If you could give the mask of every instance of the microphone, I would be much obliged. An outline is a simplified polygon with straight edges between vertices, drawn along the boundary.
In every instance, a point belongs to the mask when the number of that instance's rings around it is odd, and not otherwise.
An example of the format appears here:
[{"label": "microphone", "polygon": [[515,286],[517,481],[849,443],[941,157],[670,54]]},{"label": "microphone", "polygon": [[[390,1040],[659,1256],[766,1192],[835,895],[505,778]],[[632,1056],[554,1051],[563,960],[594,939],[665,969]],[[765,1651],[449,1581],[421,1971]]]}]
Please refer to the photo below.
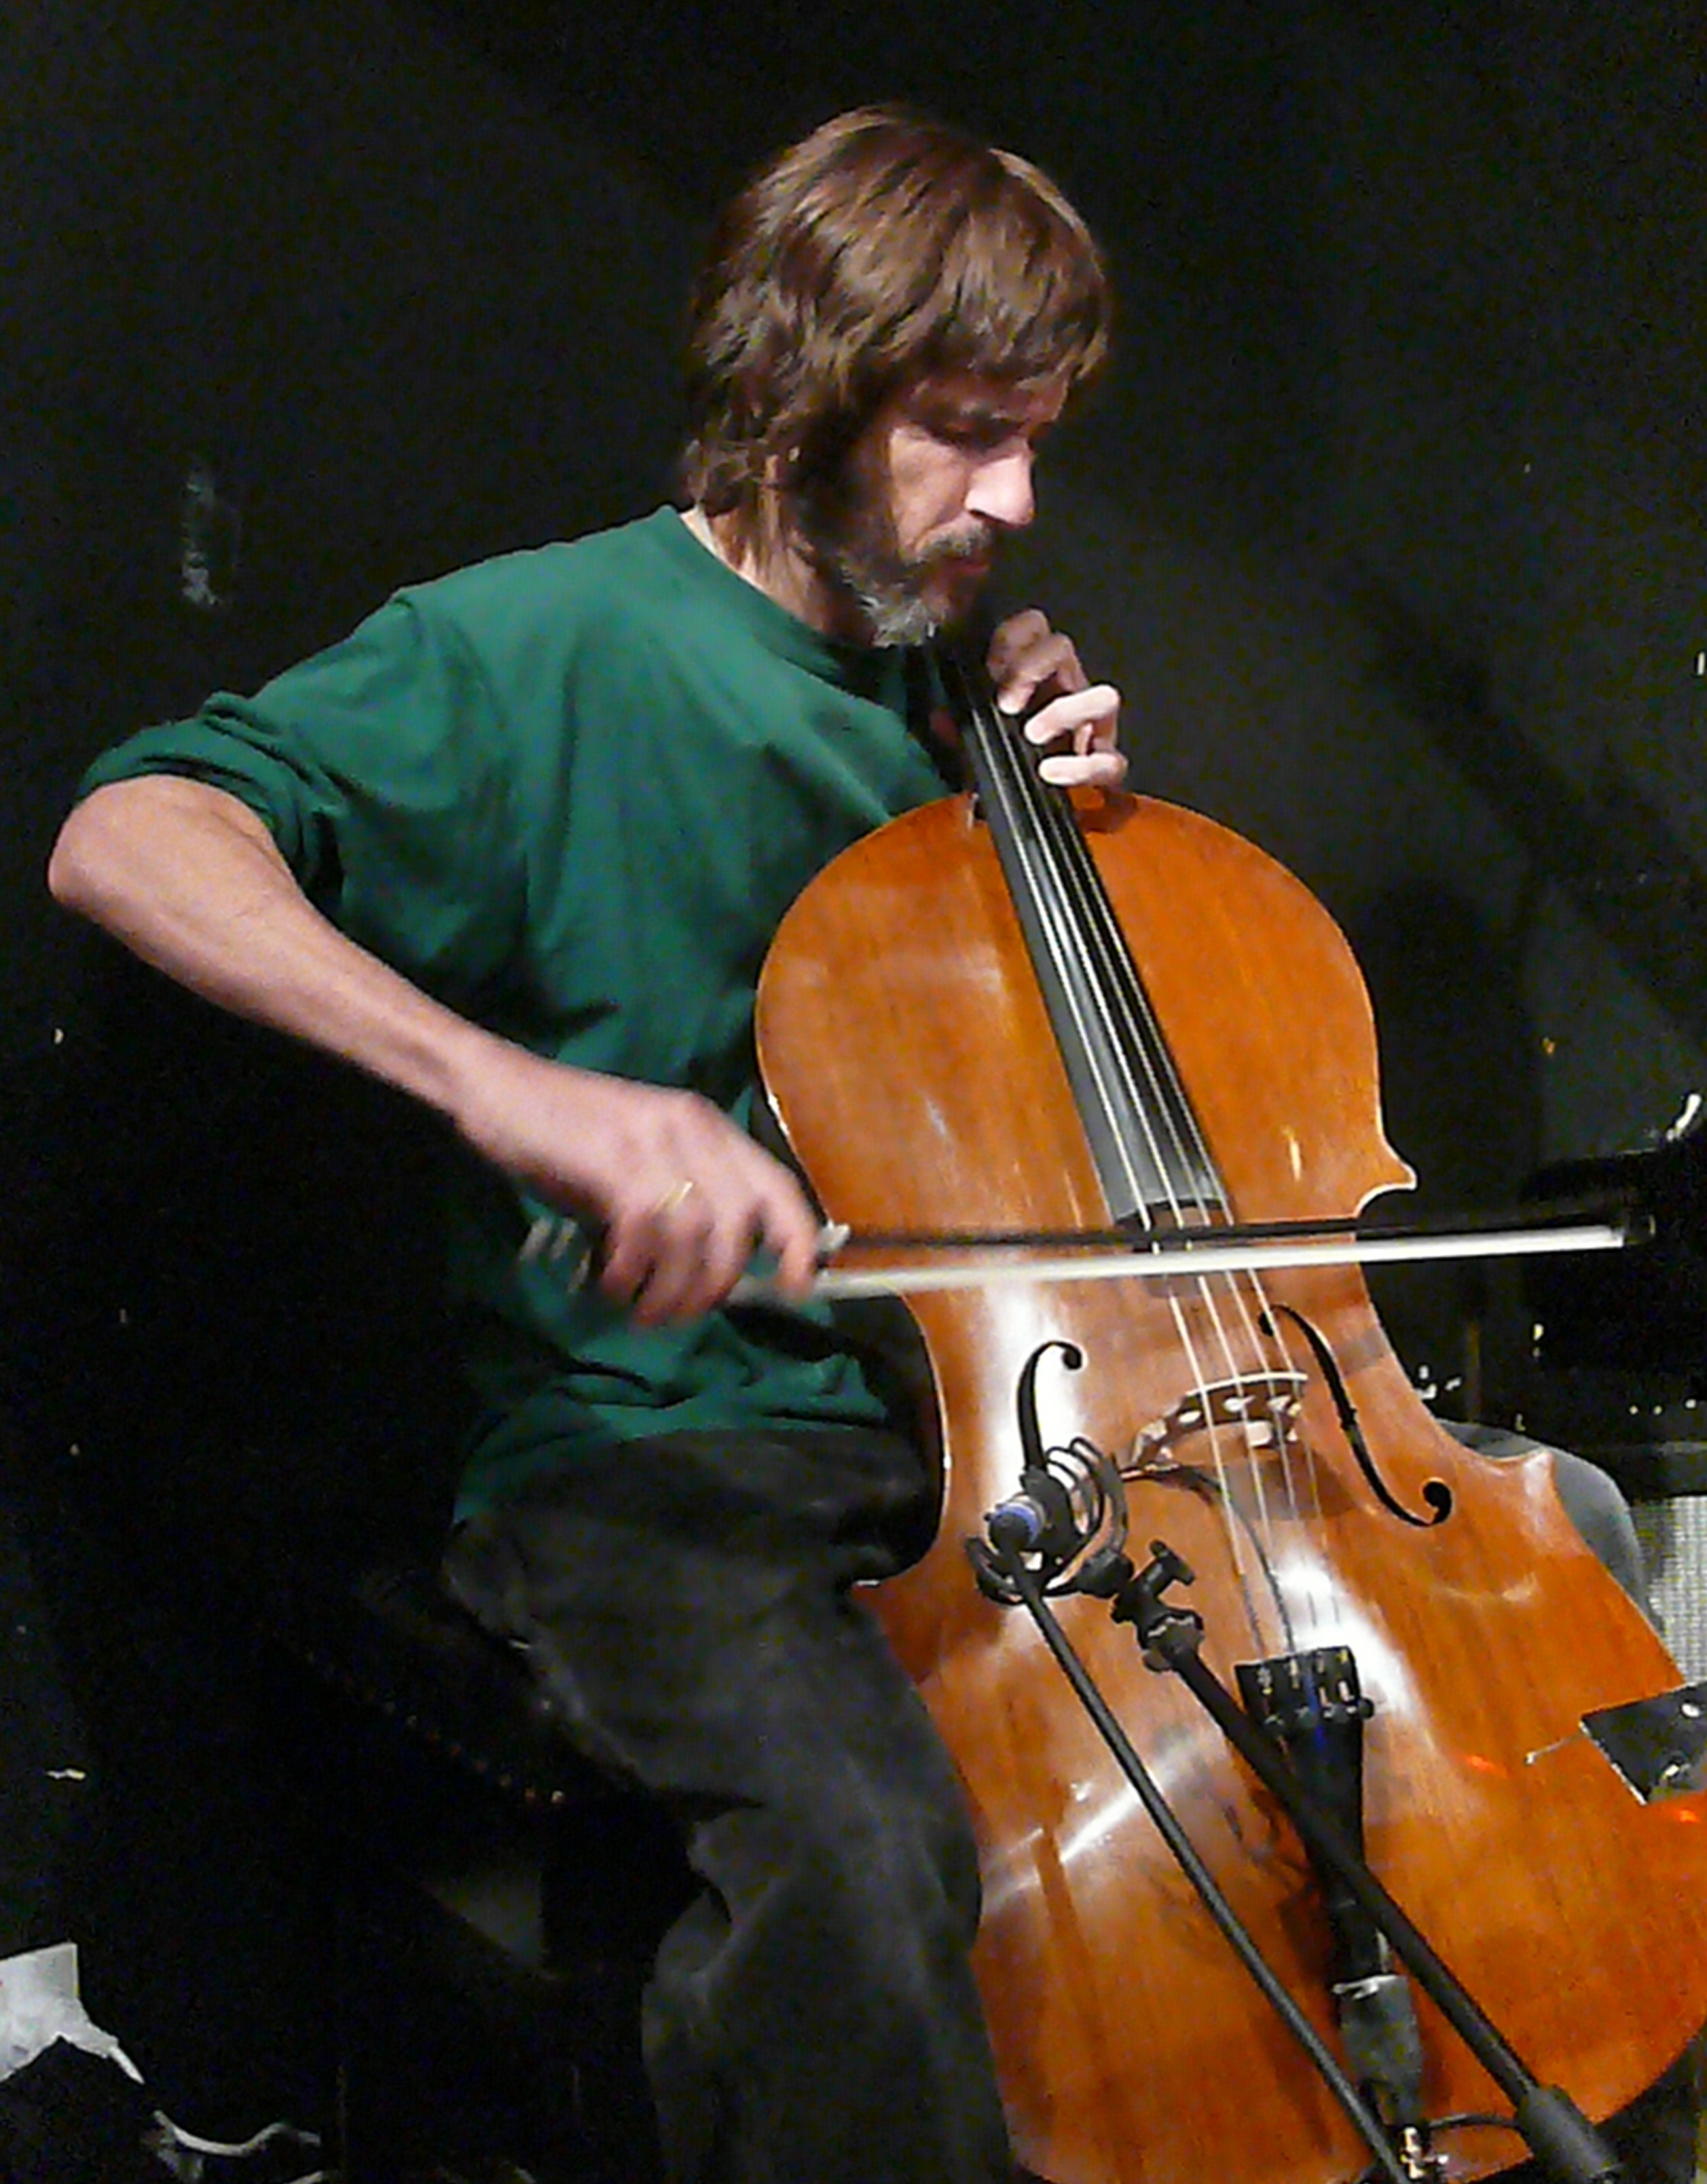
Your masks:
[{"label": "microphone", "polygon": [[987,1537],[998,1554],[1009,1556],[1035,1552],[1064,1561],[1083,1545],[1067,1489],[1050,1471],[1032,1468],[1021,1471],[1020,1490],[987,1513],[984,1520]]}]

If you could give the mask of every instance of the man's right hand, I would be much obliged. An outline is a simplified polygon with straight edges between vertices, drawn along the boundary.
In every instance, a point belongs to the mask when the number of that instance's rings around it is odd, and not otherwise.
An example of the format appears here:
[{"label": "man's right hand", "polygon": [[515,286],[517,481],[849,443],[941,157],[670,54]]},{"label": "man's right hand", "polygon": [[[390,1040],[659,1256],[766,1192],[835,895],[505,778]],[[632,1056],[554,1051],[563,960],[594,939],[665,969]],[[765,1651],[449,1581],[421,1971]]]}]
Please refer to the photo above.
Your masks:
[{"label": "man's right hand", "polygon": [[723,1301],[760,1249],[775,1256],[776,1288],[785,1296],[804,1296],[815,1271],[819,1223],[803,1190],[789,1171],[699,1095],[583,1071],[495,1043],[490,1051],[472,1055],[453,1119],[469,1144],[547,1201],[569,1211],[598,1234],[598,1280],[603,1291],[646,1325],[703,1314]]}]

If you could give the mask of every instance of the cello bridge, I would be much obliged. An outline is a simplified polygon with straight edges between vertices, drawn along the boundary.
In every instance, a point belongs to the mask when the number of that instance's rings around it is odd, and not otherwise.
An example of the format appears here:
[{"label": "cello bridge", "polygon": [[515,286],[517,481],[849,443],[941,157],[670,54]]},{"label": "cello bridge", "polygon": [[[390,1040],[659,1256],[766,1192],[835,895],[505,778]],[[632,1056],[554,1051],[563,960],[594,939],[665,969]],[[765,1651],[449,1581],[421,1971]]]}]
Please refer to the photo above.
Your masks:
[{"label": "cello bridge", "polygon": [[1267,1372],[1198,1386],[1180,1400],[1167,1413],[1143,1428],[1118,1467],[1125,1480],[1163,1479],[1188,1470],[1179,1452],[1182,1446],[1203,1433],[1237,1432],[1248,1453],[1271,1454],[1293,1447],[1306,1382],[1304,1375],[1289,1372]]}]

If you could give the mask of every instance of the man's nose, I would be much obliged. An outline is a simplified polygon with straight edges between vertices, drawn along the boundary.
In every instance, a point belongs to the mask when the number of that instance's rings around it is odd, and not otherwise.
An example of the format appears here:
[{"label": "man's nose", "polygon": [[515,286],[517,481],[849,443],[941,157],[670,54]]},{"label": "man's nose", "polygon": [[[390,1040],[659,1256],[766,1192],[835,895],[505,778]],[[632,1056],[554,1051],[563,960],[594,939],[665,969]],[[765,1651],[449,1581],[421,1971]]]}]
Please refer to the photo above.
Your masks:
[{"label": "man's nose", "polygon": [[1033,485],[1034,452],[1028,447],[1015,447],[993,454],[979,465],[967,496],[968,511],[1004,528],[1017,529],[1028,526],[1036,513]]}]

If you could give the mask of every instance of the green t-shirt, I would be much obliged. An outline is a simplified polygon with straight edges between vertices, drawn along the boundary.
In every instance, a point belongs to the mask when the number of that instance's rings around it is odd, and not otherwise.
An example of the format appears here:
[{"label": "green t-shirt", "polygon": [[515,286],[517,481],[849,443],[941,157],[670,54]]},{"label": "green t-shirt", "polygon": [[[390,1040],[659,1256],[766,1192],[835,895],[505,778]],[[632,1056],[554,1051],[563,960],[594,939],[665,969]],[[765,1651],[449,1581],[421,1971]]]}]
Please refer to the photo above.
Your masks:
[{"label": "green t-shirt", "polygon": [[[353,938],[461,1013],[542,1055],[650,1083],[696,1089],[746,1124],[753,1096],[753,1001],[759,967],[781,916],[802,889],[842,847],[943,789],[928,750],[907,728],[904,655],[831,645],[726,569],[669,508],[610,533],[504,557],[398,593],[342,644],[279,677],[249,701],[220,694],[191,721],[144,731],[94,766],[84,788],[147,772],[186,773],[233,793],[264,818],[309,897]],[[731,1309],[687,1324],[645,1331],[547,1262],[517,1259],[538,1203],[471,1158],[454,1195],[451,1292],[469,1329],[469,1365],[487,1412],[464,1490],[475,1502],[577,1449],[656,1432],[761,1424],[866,1424],[883,1416],[878,1395],[821,1310]]]}]

